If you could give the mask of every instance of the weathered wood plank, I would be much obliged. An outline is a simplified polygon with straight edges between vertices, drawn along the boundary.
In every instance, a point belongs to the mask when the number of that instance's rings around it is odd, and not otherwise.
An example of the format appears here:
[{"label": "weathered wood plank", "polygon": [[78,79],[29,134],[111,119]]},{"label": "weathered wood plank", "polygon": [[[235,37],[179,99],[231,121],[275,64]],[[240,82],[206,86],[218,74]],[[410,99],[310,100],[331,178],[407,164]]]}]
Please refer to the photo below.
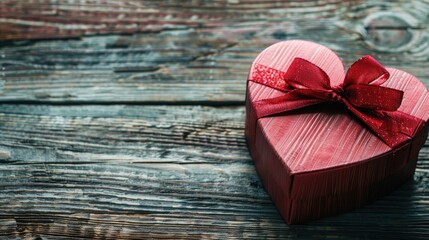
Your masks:
[{"label": "weathered wood plank", "polygon": [[[241,161],[249,157],[243,154],[246,145],[243,130],[244,109],[240,107],[225,108],[149,106],[145,107],[135,106],[65,106],[51,107],[32,105],[17,106],[13,105],[2,105],[0,111],[7,114],[0,116],[0,127],[3,143],[18,151],[10,153],[15,161],[24,160],[28,163],[39,153],[43,156],[50,155],[53,159],[58,158],[74,159],[79,162],[88,157],[95,161],[96,156],[100,156],[100,163],[119,157],[126,163],[139,163],[150,162],[155,163],[159,160],[167,162],[188,163],[218,163],[226,161]],[[27,148],[30,146],[39,146],[40,150]],[[44,164],[49,159],[40,159]]]},{"label": "weathered wood plank", "polygon": [[[0,101],[69,102],[131,102],[135,103],[162,102],[204,102],[208,104],[240,103],[244,101],[245,81],[250,64],[256,55],[264,48],[273,43],[288,39],[304,39],[318,42],[331,48],[339,54],[346,66],[367,53],[373,55],[386,65],[400,68],[417,76],[429,87],[429,78],[427,57],[429,50],[427,43],[429,3],[422,1],[413,2],[405,1],[378,3],[363,1],[356,3],[340,1],[305,2],[267,2],[262,4],[257,1],[239,1],[238,5],[230,1],[216,1],[200,5],[197,0],[179,4],[141,1],[70,1],[51,4],[44,0],[28,3],[9,1],[2,2],[0,6],[3,16],[0,21],[8,27],[0,35],[0,39],[35,39],[39,36],[67,38],[63,40],[35,41],[3,41],[0,50],[0,64],[2,68]],[[128,33],[133,34],[127,35],[89,36],[104,33]]]},{"label": "weathered wood plank", "polygon": [[335,1],[309,2],[303,3],[298,1],[284,2],[269,1],[265,2],[253,1],[161,1],[118,0],[108,1],[104,0],[94,1],[59,1],[54,4],[47,0],[17,2],[12,0],[4,0],[0,6],[2,39],[14,39],[58,37],[72,37],[93,34],[118,33],[130,33],[189,28],[210,28],[222,25],[226,22],[233,22],[239,19],[247,20],[262,19],[281,19],[294,17],[302,19],[311,18],[329,18],[336,17],[336,11],[343,11],[350,7],[351,2]]},{"label": "weathered wood plank", "polygon": [[24,1],[4,0],[0,4],[2,34],[1,39],[14,39],[58,37],[75,37],[94,34],[117,33],[126,33],[149,32],[175,29],[192,28],[214,28],[231,22],[260,20],[265,21],[303,20],[312,19],[319,20],[323,19],[358,18],[370,11],[405,10],[412,13],[414,17],[426,20],[427,1],[401,1],[387,2],[355,1],[342,1],[330,0],[301,2],[303,1],[266,1],[262,2],[251,0],[232,1],[228,0],[206,1],[175,1],[103,0],[87,0],[57,1],[53,3],[48,0]]},{"label": "weathered wood plank", "polygon": [[423,239],[429,237],[429,154],[429,141],[422,151],[414,182],[409,182],[397,191],[371,205],[353,212],[312,222],[306,225],[290,226],[283,222],[262,187],[246,148],[243,132],[244,107],[231,107],[223,108],[190,106],[135,106],[117,105],[93,106],[0,105],[0,236],[47,239],[54,239],[58,237],[130,239],[145,238],[248,238],[277,237],[316,238],[332,236],[342,238]]},{"label": "weathered wood plank", "polygon": [[[429,235],[428,189],[429,185],[429,143],[422,149],[415,179],[391,195],[365,208],[346,214],[298,226],[289,226],[283,223],[262,187],[249,157],[243,135],[243,107],[134,106],[116,105],[90,106],[0,105],[0,236],[9,239],[45,239],[96,238],[100,239],[183,238],[336,238],[427,239]],[[428,1],[404,1],[384,2],[362,1],[242,1],[157,1],[117,0],[21,1],[5,0],[0,2],[0,102],[104,103],[188,103],[225,105],[243,103],[247,71],[252,60],[266,46],[284,39],[305,39],[322,43],[338,52],[347,65],[364,54],[372,54],[387,65],[399,67],[417,76],[429,87],[427,31],[429,6]]]}]

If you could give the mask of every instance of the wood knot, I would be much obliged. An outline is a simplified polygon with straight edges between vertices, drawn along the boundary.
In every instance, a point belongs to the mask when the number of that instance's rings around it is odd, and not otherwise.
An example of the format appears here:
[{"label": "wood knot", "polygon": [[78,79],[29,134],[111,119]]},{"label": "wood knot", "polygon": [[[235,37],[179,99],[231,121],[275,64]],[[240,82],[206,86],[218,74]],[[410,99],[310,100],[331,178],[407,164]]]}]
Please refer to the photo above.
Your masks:
[{"label": "wood knot", "polygon": [[362,35],[367,45],[371,48],[379,51],[388,52],[399,52],[407,50],[414,46],[419,37],[418,22],[414,17],[405,13],[391,12],[377,12],[366,17],[363,23]]}]

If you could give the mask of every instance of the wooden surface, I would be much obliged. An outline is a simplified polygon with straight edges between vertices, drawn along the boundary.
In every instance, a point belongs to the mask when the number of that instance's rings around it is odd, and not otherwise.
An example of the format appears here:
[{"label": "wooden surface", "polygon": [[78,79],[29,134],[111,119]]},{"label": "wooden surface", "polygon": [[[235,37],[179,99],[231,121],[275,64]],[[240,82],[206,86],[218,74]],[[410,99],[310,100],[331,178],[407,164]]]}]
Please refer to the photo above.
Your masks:
[{"label": "wooden surface", "polygon": [[323,238],[348,239],[429,239],[429,141],[422,150],[414,179],[392,194],[364,208],[342,215],[311,222],[305,225],[287,225],[282,220],[262,187],[248,153],[244,136],[244,102],[245,82],[250,64],[260,51],[272,43],[288,39],[301,39],[315,41],[331,48],[339,54],[346,66],[364,54],[372,54],[385,65],[400,68],[416,76],[429,86],[429,1],[265,1],[241,0],[219,1],[61,0],[1,0],[0,8],[0,239],[47,239],[96,238],[100,239],[183,238],[281,238],[300,239]]}]

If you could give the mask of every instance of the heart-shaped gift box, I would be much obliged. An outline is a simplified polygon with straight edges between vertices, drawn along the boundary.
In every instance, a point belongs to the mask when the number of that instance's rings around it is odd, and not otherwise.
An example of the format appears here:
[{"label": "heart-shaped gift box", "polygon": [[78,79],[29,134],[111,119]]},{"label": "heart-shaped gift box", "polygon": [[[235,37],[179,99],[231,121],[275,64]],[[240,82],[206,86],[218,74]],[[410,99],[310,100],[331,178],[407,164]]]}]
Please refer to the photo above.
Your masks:
[{"label": "heart-shaped gift box", "polygon": [[334,52],[324,46],[307,41],[293,40],[274,44],[260,53],[251,66],[247,84],[246,103],[246,135],[250,152],[255,163],[256,168],[265,188],[284,219],[289,223],[298,223],[351,210],[368,203],[388,193],[413,176],[419,151],[424,143],[428,134],[429,102],[429,94],[426,88],[418,79],[407,73],[397,69],[385,68],[369,55],[355,62],[346,73],[342,61]]}]

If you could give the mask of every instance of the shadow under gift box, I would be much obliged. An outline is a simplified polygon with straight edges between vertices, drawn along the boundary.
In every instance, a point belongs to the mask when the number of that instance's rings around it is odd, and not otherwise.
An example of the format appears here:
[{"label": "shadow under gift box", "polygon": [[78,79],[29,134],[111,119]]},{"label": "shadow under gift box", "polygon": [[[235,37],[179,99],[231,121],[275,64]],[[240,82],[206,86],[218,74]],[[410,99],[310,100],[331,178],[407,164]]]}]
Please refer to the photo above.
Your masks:
[{"label": "shadow under gift box", "polygon": [[[250,152],[255,163],[256,168],[265,188],[281,214],[288,223],[299,223],[352,210],[375,200],[385,195],[413,176],[419,151],[427,138],[428,127],[427,123],[410,141],[395,149],[391,149],[361,123],[340,103],[325,103],[257,120],[253,103],[258,100],[281,95],[279,91],[248,80],[246,100],[246,135]],[[328,69],[327,74],[332,76],[338,71],[344,71],[340,60],[332,51],[318,44],[300,41],[288,41],[273,46],[264,51],[254,62],[274,61],[271,67],[284,71],[291,62],[279,61],[279,55],[268,51],[281,52],[282,58],[292,59],[298,56],[310,60],[314,63],[322,62],[322,69]],[[389,87],[404,90],[404,98],[401,107],[402,111],[410,113],[426,121],[428,117],[427,107],[429,103],[427,89],[412,76],[396,69],[388,69],[394,79],[404,81],[400,83],[390,82]],[[331,64],[338,64],[341,69],[333,69]],[[314,52],[320,53],[321,58],[314,57]],[[276,61],[281,62],[276,66]]]}]

